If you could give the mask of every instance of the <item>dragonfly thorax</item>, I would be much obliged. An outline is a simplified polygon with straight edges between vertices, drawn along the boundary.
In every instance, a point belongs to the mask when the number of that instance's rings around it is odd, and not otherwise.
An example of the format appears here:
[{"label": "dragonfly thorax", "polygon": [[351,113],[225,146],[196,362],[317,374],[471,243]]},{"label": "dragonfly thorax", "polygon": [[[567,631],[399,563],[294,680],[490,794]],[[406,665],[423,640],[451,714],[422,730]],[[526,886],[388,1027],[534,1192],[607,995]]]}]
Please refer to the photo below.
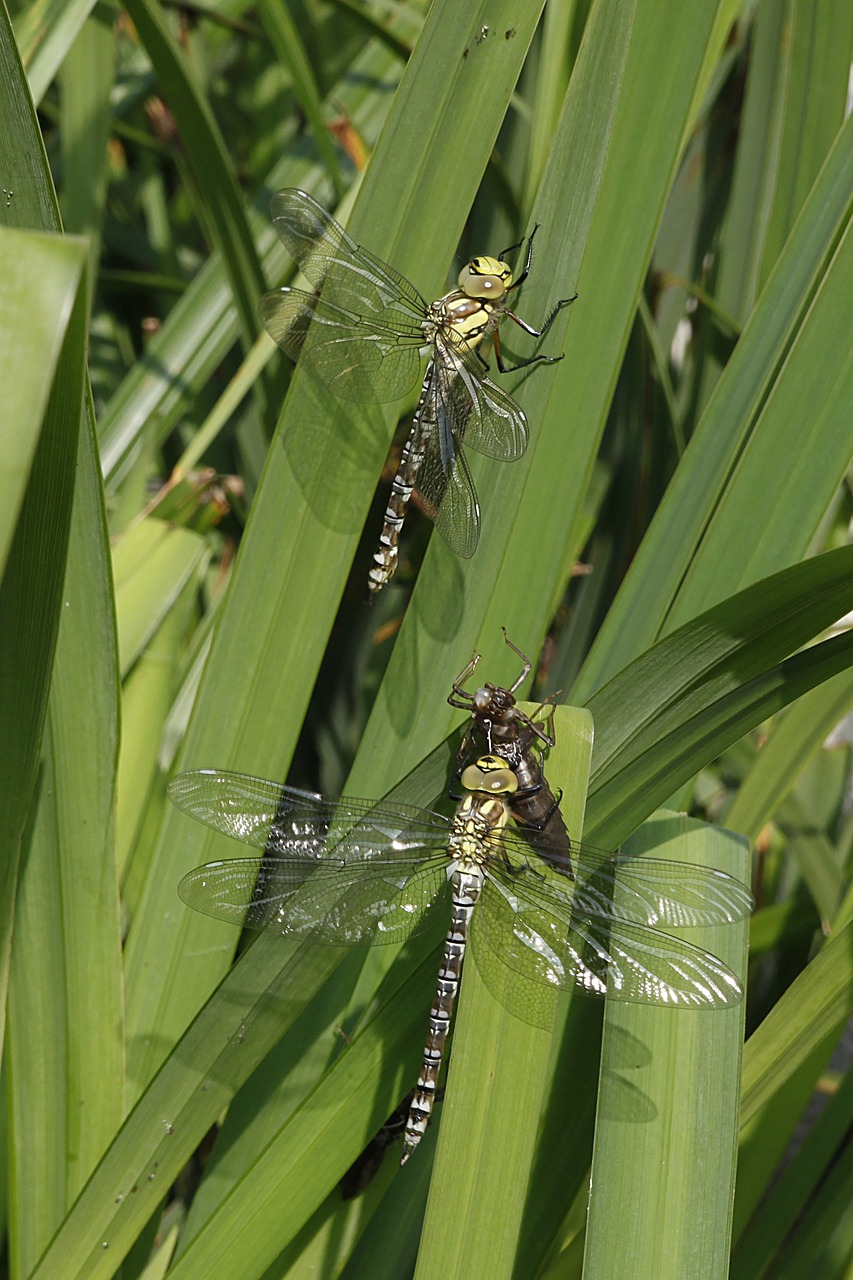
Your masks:
[{"label": "dragonfly thorax", "polygon": [[465,796],[453,820],[447,852],[456,870],[468,871],[485,866],[500,851],[502,833],[508,822],[508,807],[504,798],[490,797],[479,790]]},{"label": "dragonfly thorax", "polygon": [[428,341],[434,341],[435,332],[439,330],[461,336],[469,346],[474,347],[495,323],[495,307],[489,302],[455,289],[428,307],[428,318],[424,326],[424,331]]}]

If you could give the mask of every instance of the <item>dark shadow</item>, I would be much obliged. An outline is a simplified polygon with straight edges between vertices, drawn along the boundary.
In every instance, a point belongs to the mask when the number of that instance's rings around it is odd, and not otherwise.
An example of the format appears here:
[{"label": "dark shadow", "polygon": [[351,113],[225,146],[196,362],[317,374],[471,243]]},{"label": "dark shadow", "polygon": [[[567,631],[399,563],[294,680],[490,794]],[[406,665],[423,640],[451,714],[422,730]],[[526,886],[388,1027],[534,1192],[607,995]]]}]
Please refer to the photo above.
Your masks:
[{"label": "dark shadow", "polygon": [[322,525],[337,532],[347,533],[361,527],[363,520],[364,494],[372,491],[391,437],[386,424],[387,410],[380,405],[361,406],[339,398],[309,375],[297,373],[291,385],[289,401],[299,398],[298,412],[286,413],[276,437],[285,453],[290,470],[312,513]]}]

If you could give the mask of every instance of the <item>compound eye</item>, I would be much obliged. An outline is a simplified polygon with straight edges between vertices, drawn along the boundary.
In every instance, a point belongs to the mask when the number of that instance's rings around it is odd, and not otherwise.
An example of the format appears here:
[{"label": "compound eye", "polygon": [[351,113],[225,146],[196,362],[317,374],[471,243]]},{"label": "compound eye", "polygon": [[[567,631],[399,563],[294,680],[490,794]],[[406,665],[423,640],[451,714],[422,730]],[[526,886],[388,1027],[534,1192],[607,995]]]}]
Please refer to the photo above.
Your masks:
[{"label": "compound eye", "polygon": [[518,789],[518,778],[502,758],[495,756],[483,756],[475,763],[468,766],[462,773],[460,781],[467,790],[484,792],[490,794],[514,794]]},{"label": "compound eye", "polygon": [[511,282],[512,277],[508,267],[496,259],[479,257],[474,259],[463,268],[458,277],[458,288],[469,297],[495,299],[502,297]]}]

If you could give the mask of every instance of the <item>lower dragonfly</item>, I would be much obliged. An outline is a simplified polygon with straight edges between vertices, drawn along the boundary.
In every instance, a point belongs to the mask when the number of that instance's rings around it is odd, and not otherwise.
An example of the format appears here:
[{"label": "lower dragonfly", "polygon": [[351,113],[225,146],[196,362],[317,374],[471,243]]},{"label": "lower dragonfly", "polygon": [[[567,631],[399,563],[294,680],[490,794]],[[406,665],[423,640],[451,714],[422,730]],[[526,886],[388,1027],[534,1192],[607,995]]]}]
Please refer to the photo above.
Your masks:
[{"label": "lower dragonfly", "polygon": [[530,673],[532,663],[510,640],[505,628],[501,628],[506,645],[523,661],[522,670],[509,689],[488,682],[471,693],[463,687],[474,674],[482,656],[477,651],[454,682],[447,700],[451,706],[467,711],[471,716],[461,743],[457,759],[457,777],[474,752],[477,757],[484,752],[498,755],[510,765],[518,780],[518,791],[508,800],[514,820],[525,832],[533,848],[556,867],[571,876],[571,843],[559,805],[559,795],[555,796],[544,776],[541,758],[542,750],[555,746],[555,735],[548,731],[543,714],[556,695],[545,700],[530,717],[518,706],[514,694]]},{"label": "lower dragonfly", "polygon": [[259,305],[262,321],[273,340],[340,396],[360,402],[388,402],[405,396],[417,382],[422,354],[430,354],[417,407],[388,503],[383,529],[368,580],[368,593],[378,593],[391,579],[397,567],[399,537],[413,489],[417,487],[423,507],[452,549],[464,559],[474,555],[479,539],[479,504],[460,442],[490,457],[511,462],[521,457],[529,440],[526,418],[519,405],[488,377],[488,366],[478,347],[490,339],[501,374],[539,363],[554,363],[563,357],[538,354],[510,366],[503,362],[497,326],[505,315],[535,339],[544,335],[561,309],[574,299],[559,299],[538,330],[508,310],[509,296],[528,278],[535,229],[528,238],[524,268],[516,280],[504,257],[525,242],[510,247],[496,258],[481,256],[472,259],[459,274],[457,288],[429,303],[409,281],[369,251],[358,245],[314,198],[299,189],[286,189],[273,195],[270,213],[278,235],[317,293],[284,287],[263,296]]},{"label": "lower dragonfly", "polygon": [[736,921],[748,913],[752,900],[746,887],[729,874],[674,861],[628,858],[574,845],[575,880],[571,882],[540,860],[532,867],[527,844],[508,826],[517,777],[503,760],[487,756],[468,766],[460,776],[465,793],[452,820],[422,808],[348,798],[332,799],[240,774],[203,770],[177,775],[169,785],[169,797],[179,808],[215,829],[264,850],[265,857],[212,862],[189,872],[177,888],[186,905],[222,921],[345,947],[377,943],[400,943],[428,927],[430,908],[450,898],[450,918],[420,1074],[406,1123],[401,1164],[405,1164],[419,1143],[429,1121],[471,925],[472,949],[485,983],[510,1012],[530,1023],[549,1026],[555,991],[578,988],[592,995],[687,1008],[721,1008],[738,1002],[744,993],[735,974],[714,955],[678,938],[653,932],[650,925],[709,925]]}]

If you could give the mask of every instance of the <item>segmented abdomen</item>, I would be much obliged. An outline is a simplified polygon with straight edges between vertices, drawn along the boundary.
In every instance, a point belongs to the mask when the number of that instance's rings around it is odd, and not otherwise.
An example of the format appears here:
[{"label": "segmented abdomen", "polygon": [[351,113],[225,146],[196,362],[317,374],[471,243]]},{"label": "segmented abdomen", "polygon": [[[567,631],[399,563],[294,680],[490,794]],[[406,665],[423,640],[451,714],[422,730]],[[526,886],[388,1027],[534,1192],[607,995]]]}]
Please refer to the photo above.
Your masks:
[{"label": "segmented abdomen", "polygon": [[456,869],[452,879],[452,914],[450,927],[446,936],[436,994],[430,1014],[429,1030],[424,1050],[423,1063],[407,1119],[401,1164],[405,1164],[425,1133],[433,1108],[438,1079],[462,969],[472,915],[482,889],[483,877]]},{"label": "segmented abdomen", "polygon": [[399,538],[412,492],[416,485],[428,442],[435,428],[435,414],[427,411],[433,379],[434,362],[430,360],[426,369],[420,398],[414,414],[411,430],[403,450],[386,509],[384,525],[368,576],[368,592],[373,593],[380,591],[389,583],[397,568]]}]

